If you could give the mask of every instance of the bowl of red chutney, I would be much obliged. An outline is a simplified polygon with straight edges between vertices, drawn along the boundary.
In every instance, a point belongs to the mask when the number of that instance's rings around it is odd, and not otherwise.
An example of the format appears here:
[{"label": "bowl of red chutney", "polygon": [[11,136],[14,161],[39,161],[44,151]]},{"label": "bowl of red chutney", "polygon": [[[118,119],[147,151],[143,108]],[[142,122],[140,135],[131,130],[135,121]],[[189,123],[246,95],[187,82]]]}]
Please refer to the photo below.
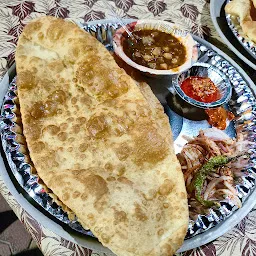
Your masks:
[{"label": "bowl of red chutney", "polygon": [[207,63],[202,63],[196,62],[190,69],[172,77],[172,84],[178,95],[184,100],[193,106],[198,107],[204,109],[216,108],[226,103],[230,100],[232,92],[232,88],[229,80],[223,72],[217,68]]}]

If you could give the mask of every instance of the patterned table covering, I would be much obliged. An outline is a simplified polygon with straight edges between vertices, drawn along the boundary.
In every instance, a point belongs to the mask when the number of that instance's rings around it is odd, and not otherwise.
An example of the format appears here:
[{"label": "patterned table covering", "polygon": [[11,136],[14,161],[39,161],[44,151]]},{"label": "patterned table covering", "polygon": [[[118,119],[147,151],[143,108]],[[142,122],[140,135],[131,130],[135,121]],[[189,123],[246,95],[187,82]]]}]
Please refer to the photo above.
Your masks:
[{"label": "patterned table covering", "polygon": [[[0,78],[2,77],[13,62],[15,49],[18,38],[26,24],[33,19],[46,15],[50,15],[67,19],[71,19],[77,22],[84,22],[101,19],[109,19],[113,18],[113,13],[106,8],[104,1],[98,0],[0,0]],[[215,30],[210,17],[209,8],[209,0],[109,0],[109,2],[119,16],[124,18],[145,19],[159,19],[173,22],[199,36],[221,41]],[[64,239],[43,226],[39,223],[23,209],[9,191],[0,176],[0,191],[13,210],[37,243],[44,255],[51,256],[103,256],[107,256],[107,254],[91,250],[80,246]],[[237,256],[249,256],[256,255],[256,206],[237,226],[211,243],[187,252],[179,254],[186,256],[216,256],[228,256],[232,255]]]}]

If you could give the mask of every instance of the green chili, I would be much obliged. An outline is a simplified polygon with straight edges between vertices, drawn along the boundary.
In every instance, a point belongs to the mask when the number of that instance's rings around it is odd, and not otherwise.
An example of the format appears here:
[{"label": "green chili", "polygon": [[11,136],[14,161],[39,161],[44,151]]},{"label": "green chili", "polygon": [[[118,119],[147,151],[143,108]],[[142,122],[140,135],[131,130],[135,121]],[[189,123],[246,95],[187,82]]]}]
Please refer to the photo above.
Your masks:
[{"label": "green chili", "polygon": [[209,159],[208,162],[203,165],[198,171],[192,181],[190,187],[189,185],[188,192],[190,193],[195,190],[195,197],[197,201],[208,208],[214,206],[219,206],[221,205],[217,202],[203,199],[201,194],[202,192],[204,182],[208,174],[212,172],[217,168],[223,166],[232,161],[236,159],[242,155],[240,155],[236,157],[230,157],[222,155],[220,156],[216,156]]}]

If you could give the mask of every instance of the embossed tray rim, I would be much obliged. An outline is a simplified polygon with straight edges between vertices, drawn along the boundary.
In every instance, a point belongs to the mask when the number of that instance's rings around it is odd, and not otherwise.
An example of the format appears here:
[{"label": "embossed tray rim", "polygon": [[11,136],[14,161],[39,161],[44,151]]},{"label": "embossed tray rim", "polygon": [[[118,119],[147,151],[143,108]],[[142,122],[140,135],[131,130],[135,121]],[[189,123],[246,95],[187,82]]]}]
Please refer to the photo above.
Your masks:
[{"label": "embossed tray rim", "polygon": [[223,41],[228,47],[231,50],[243,61],[252,68],[256,70],[256,64],[251,61],[253,60],[248,59],[242,55],[236,47],[235,48],[231,42],[221,29],[217,21],[217,18],[225,18],[225,15],[224,17],[220,15],[221,9],[226,0],[211,0],[210,3],[210,12],[212,21],[216,30]]},{"label": "embossed tray rim", "polygon": [[[226,15],[226,19],[229,27],[232,32],[236,38],[239,42],[250,55],[256,60],[256,44],[248,38],[242,36],[236,25],[233,21],[231,15],[225,13]],[[230,0],[226,0],[226,4],[232,1]],[[250,44],[251,46],[251,47],[249,46]]]},{"label": "embossed tray rim", "polygon": [[[37,209],[32,205],[20,194],[18,192],[12,183],[4,165],[2,159],[0,161],[0,174],[10,191],[15,197],[20,204],[27,212],[33,216],[36,216],[37,221],[42,224],[46,227],[62,237],[73,242],[86,247],[110,253],[109,249],[103,247],[100,243],[85,236],[74,234],[69,233],[63,229],[63,227],[58,224],[51,219],[44,215]],[[179,252],[185,251],[200,246],[209,242],[215,239],[223,234],[238,223],[243,217],[247,215],[254,205],[254,199],[256,195],[256,190],[254,190],[244,203],[242,208],[238,210],[234,213],[231,216],[221,223],[207,231],[192,238],[186,240],[181,248]],[[246,73],[231,59],[225,54],[216,47],[201,39],[197,37],[195,37],[196,40],[204,44],[215,51],[224,58],[231,63],[234,67],[240,71],[240,73],[250,86],[254,93],[256,92],[256,87]],[[2,102],[2,100],[9,82],[9,74],[14,71],[14,65],[5,76],[0,85],[0,98]],[[93,25],[105,23],[113,23],[113,20],[106,20],[100,21],[91,22],[90,25]]]}]

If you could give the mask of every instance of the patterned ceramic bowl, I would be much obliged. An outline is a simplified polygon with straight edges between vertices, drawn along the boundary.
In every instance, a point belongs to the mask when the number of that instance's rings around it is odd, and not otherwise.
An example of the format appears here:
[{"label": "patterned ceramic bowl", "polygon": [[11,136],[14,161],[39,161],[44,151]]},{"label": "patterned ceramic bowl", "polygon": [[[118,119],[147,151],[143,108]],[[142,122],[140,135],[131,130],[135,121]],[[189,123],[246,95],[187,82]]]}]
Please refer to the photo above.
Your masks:
[{"label": "patterned ceramic bowl", "polygon": [[[190,104],[197,107],[204,109],[215,108],[220,106],[228,102],[231,96],[232,92],[231,84],[229,80],[224,73],[223,73],[218,69],[211,65],[207,63],[201,63],[197,62],[190,69],[172,77],[172,84],[178,95],[184,100]],[[181,87],[182,82],[186,79],[191,76],[204,77],[210,78],[212,82],[216,85],[220,92],[221,96],[219,100],[213,102],[207,103],[201,102],[194,99],[185,94]]]},{"label": "patterned ceramic bowl", "polygon": [[186,55],[185,62],[181,65],[172,69],[165,70],[155,69],[143,66],[138,64],[132,60],[125,54],[123,49],[124,41],[128,39],[127,33],[123,27],[119,28],[115,33],[113,40],[113,44],[115,53],[129,65],[143,72],[153,75],[171,75],[179,73],[184,71],[190,68],[197,59],[197,48],[195,47],[195,43],[191,35],[187,32],[179,28],[174,24],[165,21],[155,20],[139,20],[128,24],[127,23],[126,28],[131,32],[141,30],[158,30],[174,36],[185,46]]}]

